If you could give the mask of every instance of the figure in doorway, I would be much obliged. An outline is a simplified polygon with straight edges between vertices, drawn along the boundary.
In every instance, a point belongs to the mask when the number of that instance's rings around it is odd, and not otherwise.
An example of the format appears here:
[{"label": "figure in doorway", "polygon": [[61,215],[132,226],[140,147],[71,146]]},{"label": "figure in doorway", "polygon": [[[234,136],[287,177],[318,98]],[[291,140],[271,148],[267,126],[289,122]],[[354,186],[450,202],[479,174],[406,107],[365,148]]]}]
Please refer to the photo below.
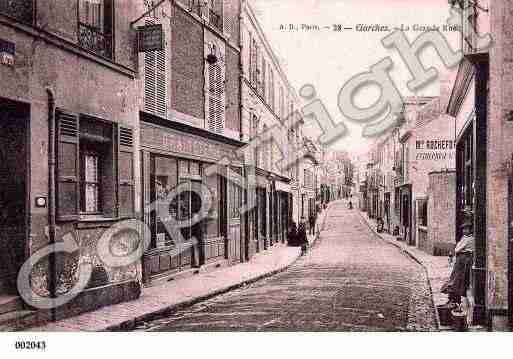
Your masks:
[{"label": "figure in doorway", "polygon": [[298,232],[296,223],[293,220],[292,222],[289,230],[288,237],[288,245],[291,246],[298,246]]},{"label": "figure in doorway", "polygon": [[301,255],[302,255],[306,254],[308,246],[308,241],[306,227],[305,218],[301,217],[300,223],[298,229],[298,241],[301,247]]},{"label": "figure in doorway", "polygon": [[464,220],[462,227],[463,236],[457,244],[455,248],[455,261],[453,269],[448,282],[443,285],[440,292],[447,294],[449,298],[448,305],[451,309],[458,307],[461,303],[461,298],[465,296],[470,283],[470,274],[473,260],[474,244],[473,219],[472,214],[467,211],[464,215]]},{"label": "figure in doorway", "polygon": [[309,229],[309,233],[310,235],[314,235],[315,234],[316,218],[316,214],[312,212],[309,217],[309,224],[310,228]]}]

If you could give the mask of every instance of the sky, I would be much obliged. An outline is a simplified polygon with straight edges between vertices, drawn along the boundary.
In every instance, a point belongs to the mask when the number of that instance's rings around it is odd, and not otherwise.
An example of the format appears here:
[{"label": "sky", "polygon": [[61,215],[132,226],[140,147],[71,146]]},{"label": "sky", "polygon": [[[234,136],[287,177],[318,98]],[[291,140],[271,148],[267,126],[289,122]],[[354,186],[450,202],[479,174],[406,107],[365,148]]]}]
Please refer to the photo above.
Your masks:
[{"label": "sky", "polygon": [[[361,136],[362,124],[351,122],[345,119],[338,108],[337,97],[344,84],[355,75],[369,70],[371,66],[389,55],[392,59],[394,64],[391,75],[403,97],[414,95],[408,90],[406,85],[411,76],[407,68],[395,50],[384,48],[380,41],[389,32],[359,32],[352,30],[337,32],[330,29],[319,31],[285,31],[279,26],[292,24],[296,25],[307,24],[332,27],[335,23],[355,28],[357,24],[377,24],[388,25],[392,28],[404,24],[412,28],[414,24],[428,26],[446,24],[450,13],[448,0],[252,0],[250,1],[271,46],[278,57],[292,85],[298,90],[305,84],[313,84],[319,97],[324,103],[335,122],[344,121],[349,129],[349,135],[342,138],[332,145],[331,149],[346,150],[355,155],[366,152],[373,140]],[[360,92],[354,101],[361,107],[370,106],[379,98],[380,92],[377,86],[369,87]],[[434,66],[441,71],[447,72],[434,49],[427,47],[420,59],[428,66]],[[437,96],[439,92],[439,82],[434,82],[415,95],[424,96]],[[459,47],[459,32],[443,32],[455,50]],[[407,31],[406,35],[411,41],[423,32]],[[310,137],[317,137],[318,133],[313,130],[309,130]]]}]

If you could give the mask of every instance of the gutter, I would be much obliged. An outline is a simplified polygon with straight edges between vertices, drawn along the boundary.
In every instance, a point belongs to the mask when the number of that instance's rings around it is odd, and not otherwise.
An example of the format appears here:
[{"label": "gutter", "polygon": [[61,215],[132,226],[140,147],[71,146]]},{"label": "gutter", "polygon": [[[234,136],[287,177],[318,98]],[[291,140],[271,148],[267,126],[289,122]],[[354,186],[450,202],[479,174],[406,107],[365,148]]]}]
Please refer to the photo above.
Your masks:
[{"label": "gutter", "polygon": [[[48,155],[49,175],[48,179],[49,183],[48,192],[48,237],[50,245],[55,244],[56,240],[56,181],[55,177],[56,159],[55,142],[56,144],[55,98],[54,91],[50,88],[46,88],[48,99]],[[56,295],[56,261],[55,254],[52,252],[49,256],[49,279],[48,277],[50,297],[55,299]],[[50,317],[51,321],[56,321],[56,312],[55,307],[51,309]]]}]

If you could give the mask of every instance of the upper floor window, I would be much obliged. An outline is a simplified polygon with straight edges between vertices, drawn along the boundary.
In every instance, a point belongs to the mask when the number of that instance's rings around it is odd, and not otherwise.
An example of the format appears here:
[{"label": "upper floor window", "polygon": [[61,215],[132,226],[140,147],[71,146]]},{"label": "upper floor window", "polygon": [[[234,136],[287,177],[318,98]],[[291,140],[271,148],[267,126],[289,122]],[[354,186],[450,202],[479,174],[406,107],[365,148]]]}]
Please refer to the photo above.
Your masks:
[{"label": "upper floor window", "polygon": [[223,30],[222,15],[222,2],[219,0],[208,0],[207,3],[207,8],[208,14],[209,24],[219,30]]},{"label": "upper floor window", "polygon": [[23,23],[32,24],[34,17],[33,18],[34,8],[34,0],[0,0],[0,13],[13,18]]},{"label": "upper floor window", "polygon": [[[144,100],[145,110],[147,111],[165,118],[167,117],[167,66],[167,52],[169,51],[169,47],[164,43],[164,49],[157,51],[148,51],[144,53]],[[153,20],[147,19],[145,23],[148,25],[153,25],[157,23]]]},{"label": "upper floor window", "polygon": [[78,34],[80,46],[103,57],[113,59],[113,35],[114,13],[114,0],[79,0],[79,28]]},{"label": "upper floor window", "polygon": [[271,67],[269,70],[270,79],[269,90],[269,98],[270,96],[269,103],[270,107],[275,111],[275,87],[274,76],[274,72]]},{"label": "upper floor window", "polygon": [[261,72],[262,70],[261,76],[260,91],[259,91],[263,98],[265,99],[266,97],[266,76],[267,78],[266,69],[266,62],[264,57],[262,57],[262,63]]},{"label": "upper floor window", "polygon": [[217,53],[219,59],[216,63],[208,64],[206,66],[206,79],[205,77],[207,91],[206,106],[206,114],[208,129],[213,132],[224,134],[225,125],[226,85],[225,77],[226,73],[226,65],[224,61],[224,49],[223,49],[214,43],[206,44],[209,52]]},{"label": "upper floor window", "polygon": [[250,47],[250,61],[249,72],[250,82],[253,87],[253,88],[257,88],[258,82],[259,69],[258,60],[258,48],[256,40],[253,38],[251,38]]},{"label": "upper floor window", "polygon": [[284,91],[283,87],[280,86],[279,91],[279,115],[281,120],[283,121],[285,117],[285,108],[284,95]]}]

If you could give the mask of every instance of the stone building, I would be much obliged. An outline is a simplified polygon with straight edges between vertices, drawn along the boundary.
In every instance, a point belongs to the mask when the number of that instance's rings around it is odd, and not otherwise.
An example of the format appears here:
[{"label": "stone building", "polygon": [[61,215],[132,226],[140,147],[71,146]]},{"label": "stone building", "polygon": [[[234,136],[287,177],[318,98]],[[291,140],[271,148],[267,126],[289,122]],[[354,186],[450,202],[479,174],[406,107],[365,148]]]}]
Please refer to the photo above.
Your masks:
[{"label": "stone building", "polygon": [[462,222],[464,209],[472,209],[474,220],[475,247],[470,299],[472,309],[468,315],[474,324],[486,324],[493,329],[503,329],[513,324],[513,269],[511,238],[512,209],[511,170],[512,166],[513,140],[511,81],[513,75],[511,53],[513,38],[507,26],[511,20],[512,4],[508,1],[451,1],[452,6],[460,11],[465,25],[462,38],[463,59],[460,63],[447,113],[455,117],[457,132],[456,174],[457,178],[456,205],[456,239],[462,235],[459,227]]},{"label": "stone building", "polygon": [[245,156],[248,173],[256,179],[255,189],[248,194],[248,200],[255,199],[252,208],[247,214],[247,254],[250,258],[255,253],[270,248],[276,243],[286,241],[286,236],[294,210],[298,206],[297,187],[298,182],[297,163],[289,161],[292,154],[291,148],[298,148],[302,140],[301,122],[298,118],[299,114],[299,98],[290,83],[261,26],[249,1],[241,1],[241,26],[240,37],[242,53],[241,57],[242,71],[241,77],[242,121],[243,142],[256,141],[271,134],[272,140],[263,141]]},{"label": "stone building", "polygon": [[[0,296],[12,295],[11,302],[19,302],[16,276],[23,263],[33,265],[30,278],[33,293],[23,293],[25,300],[35,296],[48,297],[65,293],[77,284],[82,267],[91,267],[92,275],[83,292],[72,302],[49,312],[54,318],[136,298],[140,295],[141,261],[120,267],[110,266],[102,261],[97,250],[99,240],[106,235],[116,250],[139,245],[139,237],[128,235],[110,236],[107,229],[126,219],[136,218],[141,185],[137,165],[139,157],[137,89],[135,81],[137,74],[137,60],[134,56],[134,33],[130,22],[137,14],[134,3],[105,0],[54,1],[50,7],[45,1],[20,0],[15,2],[1,0],[0,5],[0,136],[1,210],[0,251]],[[77,245],[72,253],[59,252],[39,260],[35,259],[40,250],[62,242]],[[9,305],[9,298],[0,313],[22,305]]]},{"label": "stone building", "polygon": [[[164,45],[161,50],[144,52],[139,55],[140,127],[142,182],[142,203],[145,223],[150,230],[151,242],[142,259],[144,285],[153,285],[177,276],[189,275],[213,267],[238,263],[247,259],[242,208],[244,193],[244,157],[237,152],[245,145],[241,121],[241,49],[242,45],[239,22],[240,4],[236,0],[196,1],[182,0],[139,4],[139,17],[133,26],[161,25],[164,33]],[[173,232],[170,228],[177,225],[181,229]]]},{"label": "stone building", "polygon": [[449,116],[443,114],[449,97],[450,87],[450,76],[446,76],[441,83],[440,97],[411,97],[404,100],[403,111],[399,114],[398,125],[383,136],[376,139],[367,156],[367,179],[365,186],[366,209],[370,218],[383,219],[385,231],[396,234],[411,245],[418,245],[427,241],[428,231],[428,188],[430,172],[454,168],[454,123]]}]

